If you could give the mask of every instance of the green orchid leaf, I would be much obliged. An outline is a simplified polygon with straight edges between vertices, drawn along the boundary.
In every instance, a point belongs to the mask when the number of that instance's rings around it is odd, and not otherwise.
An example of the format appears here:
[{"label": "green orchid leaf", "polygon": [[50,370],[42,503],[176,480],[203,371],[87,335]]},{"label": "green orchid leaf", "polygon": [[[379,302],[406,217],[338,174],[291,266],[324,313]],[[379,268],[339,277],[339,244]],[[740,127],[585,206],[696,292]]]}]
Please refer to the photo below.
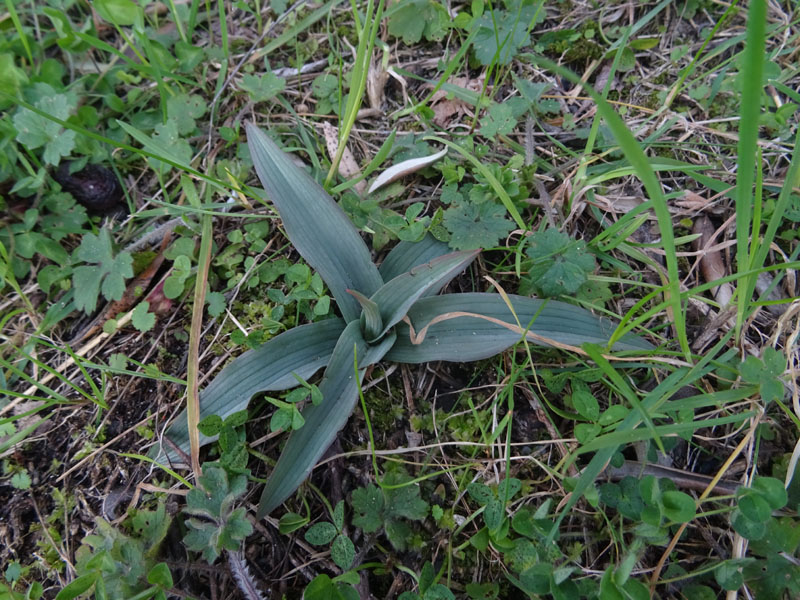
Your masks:
[{"label": "green orchid leaf", "polygon": [[[223,419],[246,408],[252,396],[258,392],[290,389],[299,385],[296,375],[303,379],[310,377],[319,369],[327,364],[345,325],[341,319],[330,319],[297,327],[279,335],[253,350],[246,352],[229,363],[200,394],[200,420],[212,415],[217,415]],[[184,452],[189,453],[189,441],[185,409],[171,425],[166,434],[167,438]],[[169,443],[152,448],[150,456],[161,462],[179,462],[183,460]],[[208,444],[218,436],[207,436],[200,434],[200,445]]]},{"label": "green orchid leaf", "polygon": [[[430,234],[426,234],[420,242],[401,241],[388,253],[379,268],[383,280],[387,282],[411,270],[412,268],[430,261],[453,251],[447,243],[439,241]],[[433,295],[440,290],[430,290],[428,295]]]},{"label": "green orchid leaf", "polygon": [[[319,388],[324,398],[319,405],[307,405],[302,414],[305,420],[305,425],[291,434],[277,463],[265,486],[260,501],[257,515],[259,519],[271,512],[292,494],[307,477],[320,457],[330,445],[353,411],[366,367],[381,360],[395,342],[395,336],[393,332],[383,338],[379,344],[368,345],[361,334],[359,321],[353,321],[347,325],[337,343]],[[355,361],[357,356],[358,378],[355,377]]]},{"label": "green orchid leaf", "polygon": [[369,250],[346,215],[321,186],[308,175],[259,128],[248,123],[246,128],[250,153],[259,178],[281,217],[288,237],[297,250],[325,281],[336,299],[343,316],[348,323],[361,315],[361,309],[355,298],[347,293],[348,288],[370,296],[384,284],[376,266],[372,263]]},{"label": "green orchid leaf", "polygon": [[[406,321],[396,327],[397,341],[386,358],[397,362],[418,363],[440,360],[458,362],[484,359],[503,351],[521,340],[525,330],[530,325],[527,335],[529,342],[539,345],[579,347],[587,341],[605,346],[615,329],[615,324],[606,319],[602,319],[579,307],[557,301],[534,299],[512,295],[508,296],[516,314],[516,318],[500,294],[476,293],[462,293],[420,299],[408,312],[407,317],[413,327],[413,332]],[[649,350],[653,347],[644,340],[633,335],[626,335],[614,346],[615,350]]]},{"label": "green orchid leaf", "polygon": [[[474,260],[480,250],[453,252],[416,266],[407,272],[394,278],[381,287],[370,299],[379,306],[383,323],[383,330],[379,335],[383,335],[403,318],[414,303],[432,289],[440,289]],[[378,337],[367,340],[373,342]]]},{"label": "green orchid leaf", "polygon": [[362,312],[360,320],[363,334],[369,339],[374,339],[381,335],[383,328],[383,323],[379,308],[375,302],[354,290],[349,290],[349,293],[357,299],[362,308]]}]

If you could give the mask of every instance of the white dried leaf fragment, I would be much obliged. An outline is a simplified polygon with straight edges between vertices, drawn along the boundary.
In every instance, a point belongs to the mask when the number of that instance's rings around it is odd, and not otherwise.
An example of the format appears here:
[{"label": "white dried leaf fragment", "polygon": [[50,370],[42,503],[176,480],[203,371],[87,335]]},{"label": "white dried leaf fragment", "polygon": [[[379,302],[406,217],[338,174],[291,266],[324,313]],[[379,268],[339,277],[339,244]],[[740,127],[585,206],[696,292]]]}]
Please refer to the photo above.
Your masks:
[{"label": "white dried leaf fragment", "polygon": [[399,163],[387,169],[374,180],[367,193],[371,193],[384,186],[400,178],[415,172],[434,163],[447,154],[447,147],[439,152],[429,156],[411,159]]}]

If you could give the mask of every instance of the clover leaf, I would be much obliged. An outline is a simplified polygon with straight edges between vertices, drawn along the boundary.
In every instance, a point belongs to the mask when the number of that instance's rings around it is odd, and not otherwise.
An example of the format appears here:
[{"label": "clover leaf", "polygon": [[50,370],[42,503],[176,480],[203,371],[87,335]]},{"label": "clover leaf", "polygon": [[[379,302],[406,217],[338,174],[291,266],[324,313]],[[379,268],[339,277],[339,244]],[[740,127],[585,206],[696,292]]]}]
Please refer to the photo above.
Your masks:
[{"label": "clover leaf", "polygon": [[247,92],[251,99],[255,102],[263,102],[272,98],[282,91],[285,87],[286,83],[284,79],[277,76],[274,73],[270,72],[259,76],[247,74],[242,79],[239,85],[241,89]]},{"label": "clover leaf", "polygon": [[749,356],[739,365],[739,373],[744,381],[758,385],[763,399],[766,403],[776,400],[780,400],[784,394],[784,386],[780,377],[786,369],[786,357],[774,348],[769,347],[764,352],[762,360],[754,356]]}]

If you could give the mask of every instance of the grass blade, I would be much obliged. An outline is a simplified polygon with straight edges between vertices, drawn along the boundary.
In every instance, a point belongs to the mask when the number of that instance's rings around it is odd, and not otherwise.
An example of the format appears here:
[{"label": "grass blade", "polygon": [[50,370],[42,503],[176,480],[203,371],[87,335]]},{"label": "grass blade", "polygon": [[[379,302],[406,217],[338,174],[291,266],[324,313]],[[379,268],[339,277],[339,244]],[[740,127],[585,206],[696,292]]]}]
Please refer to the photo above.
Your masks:
[{"label": "grass blade", "polygon": [[483,163],[470,153],[459,145],[439,137],[430,135],[422,139],[436,141],[456,151],[473,164],[483,177],[487,180],[518,227],[524,230],[528,229],[525,223],[507,192],[491,171]]},{"label": "grass blade", "polygon": [[[648,158],[634,136],[614,109],[602,96],[590,87],[586,85],[585,90],[595,101],[599,115],[605,119],[617,140],[625,156],[635,169],[639,178],[642,182],[653,205],[658,223],[667,265],[667,279],[664,283],[666,300],[682,351],[687,361],[691,360],[691,356],[686,329],[685,318],[680,296],[680,280],[671,215],[659,181]],[[536,62],[542,66],[567,79],[574,84],[581,85],[581,80],[577,75],[549,60],[536,57]]]},{"label": "grass blade", "polygon": [[[715,368],[711,363],[712,357],[716,356],[728,341],[730,333],[723,337],[713,349],[708,352],[700,361],[690,368],[679,368],[668,376],[650,392],[644,398],[641,403],[645,411],[652,413],[657,410],[674,395],[675,391],[686,385],[691,384],[705,376]],[[547,537],[548,542],[554,539],[558,533],[561,522],[571,511],[573,506],[577,503],[606,467],[619,446],[613,445],[599,449],[582,472],[566,504],[562,509],[555,521]],[[616,428],[616,432],[632,432],[641,422],[641,412],[632,410],[627,416]],[[703,423],[698,423],[696,427],[701,427]]]},{"label": "grass blade", "polygon": [[602,354],[600,348],[593,344],[587,344],[583,346],[589,356],[598,366],[619,392],[631,405],[640,415],[647,429],[650,439],[654,440],[659,450],[662,454],[666,454],[666,451],[650,415],[643,407],[639,401],[636,394],[622,377]]},{"label": "grass blade", "polygon": [[[337,171],[353,126],[363,99],[374,44],[383,13],[384,5],[384,0],[378,0],[377,9],[373,9],[373,0],[368,0],[364,20],[359,32],[359,41],[355,56],[351,79],[351,85],[347,103],[342,119],[340,130],[338,149],[332,161],[326,180],[327,187]],[[358,14],[352,1],[357,30],[359,25]]]},{"label": "grass blade", "polygon": [[[754,0],[749,6],[745,47],[743,57],[744,62],[741,75],[742,89],[740,105],[739,136],[736,187],[736,259],[738,272],[741,274],[752,267],[750,259],[750,245],[758,246],[759,230],[751,230],[754,196],[753,192],[754,174],[756,168],[759,121],[763,88],[763,79],[765,47],[766,2],[762,0]],[[736,296],[737,302],[736,329],[736,339],[739,339],[756,281],[756,276],[741,276],[737,282]]]},{"label": "grass blade", "polygon": [[[196,478],[202,474],[199,456],[200,443],[198,425],[200,421],[199,378],[200,348],[200,340],[202,336],[202,328],[213,238],[212,216],[205,214],[201,218],[201,242],[198,257],[198,267],[195,281],[194,298],[190,330],[187,367],[187,431],[190,447],[191,466]],[[200,207],[200,199],[196,189],[190,178],[184,175],[181,179],[182,187],[191,205],[196,208]]]}]

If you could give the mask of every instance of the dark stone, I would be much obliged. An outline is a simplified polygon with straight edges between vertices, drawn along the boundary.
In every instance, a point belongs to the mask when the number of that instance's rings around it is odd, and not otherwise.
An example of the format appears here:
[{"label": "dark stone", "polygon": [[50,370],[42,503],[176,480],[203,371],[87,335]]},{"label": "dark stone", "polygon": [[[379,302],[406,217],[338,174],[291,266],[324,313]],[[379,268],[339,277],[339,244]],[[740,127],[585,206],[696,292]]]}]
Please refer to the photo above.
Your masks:
[{"label": "dark stone", "polygon": [[89,164],[74,173],[70,173],[70,161],[62,162],[54,175],[54,179],[81,204],[86,207],[89,211],[100,214],[109,214],[122,208],[121,203],[123,196],[123,191],[114,172],[100,165]]}]

